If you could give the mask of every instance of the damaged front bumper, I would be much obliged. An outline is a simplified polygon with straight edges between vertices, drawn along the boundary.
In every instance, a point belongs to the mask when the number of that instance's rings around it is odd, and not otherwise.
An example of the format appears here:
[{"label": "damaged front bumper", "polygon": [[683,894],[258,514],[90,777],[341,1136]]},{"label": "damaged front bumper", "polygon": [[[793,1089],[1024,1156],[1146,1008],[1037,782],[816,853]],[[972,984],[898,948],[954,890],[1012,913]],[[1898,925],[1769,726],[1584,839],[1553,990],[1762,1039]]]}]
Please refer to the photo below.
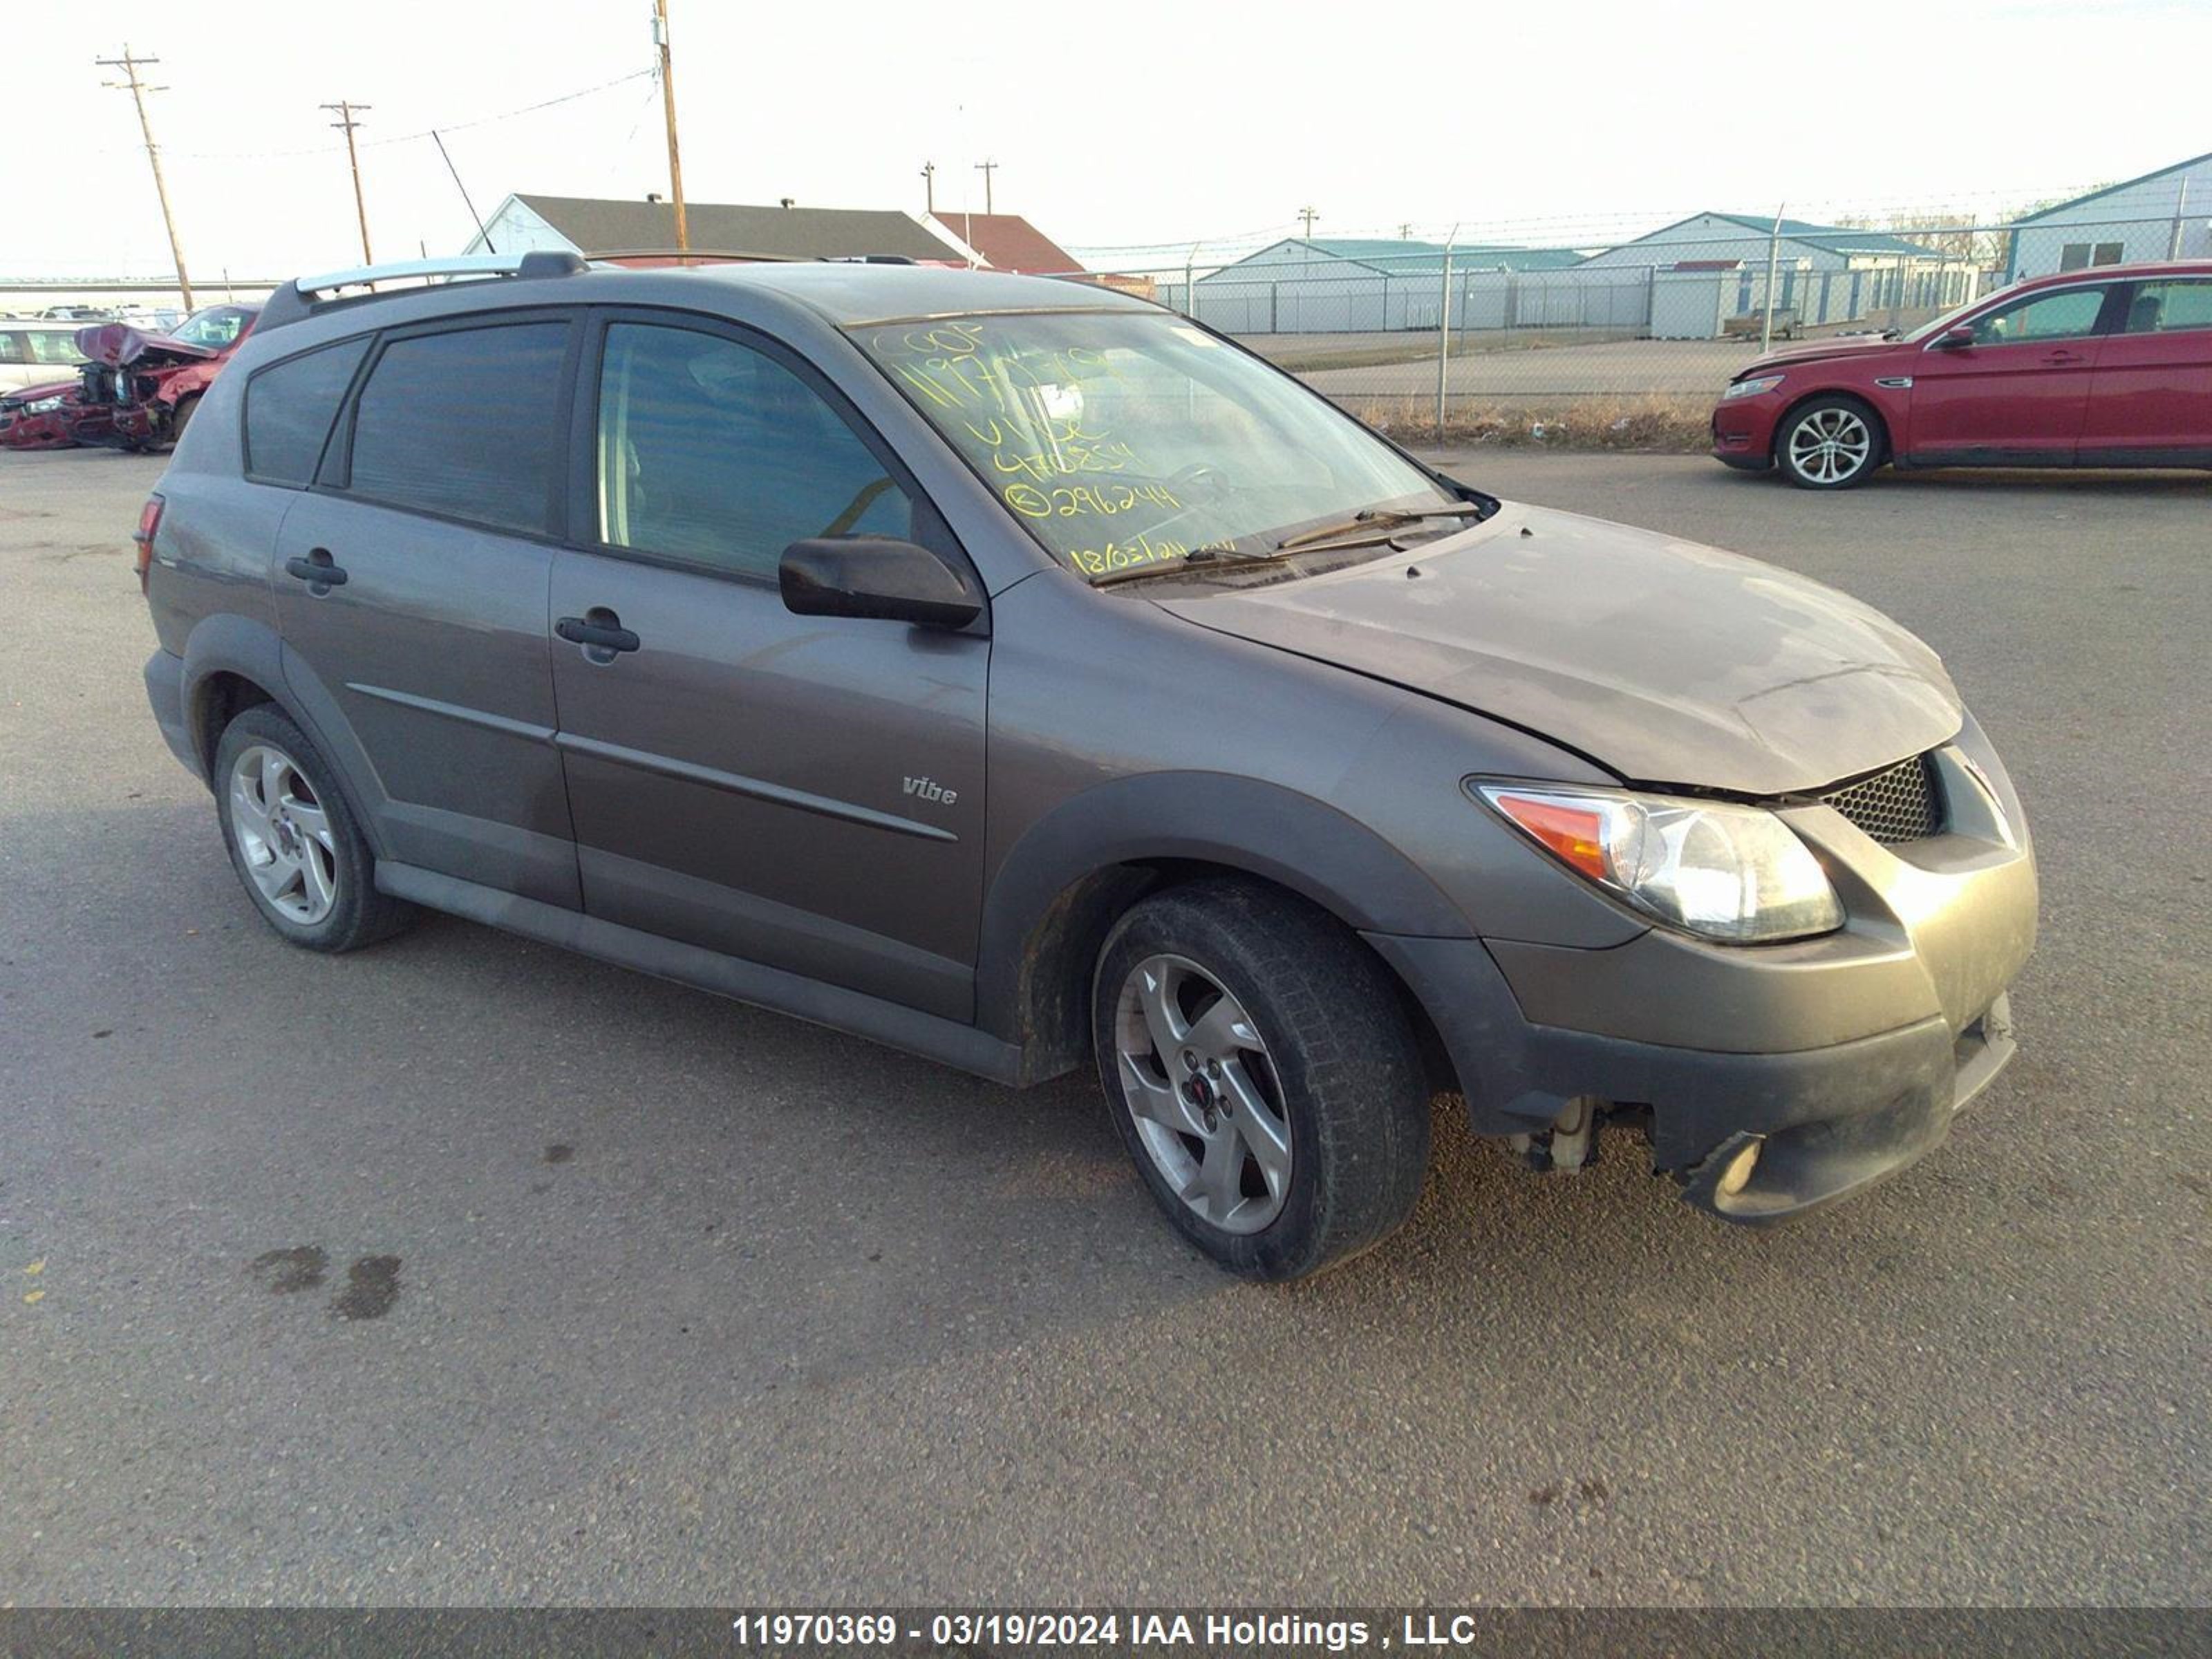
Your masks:
[{"label": "damaged front bumper", "polygon": [[2033,948],[2038,900],[2036,872],[2016,797],[1972,720],[1936,758],[1953,800],[1944,832],[1905,845],[1879,845],[1826,805],[1793,805],[1781,813],[1820,859],[1845,905],[1847,925],[1830,935],[1768,946],[1719,945],[1657,928],[1607,949],[1583,949],[1497,939],[1365,936],[1425,1006],[1452,1062],[1477,1133],[1548,1139],[1559,1125],[1580,1126],[1589,1104],[1646,1119],[1656,1170],[1678,1177],[1689,1200],[1732,1222],[1771,1222],[1833,1201],[1909,1164],[1943,1141],[1955,1113],[1989,1085],[2015,1052],[2008,990]]}]

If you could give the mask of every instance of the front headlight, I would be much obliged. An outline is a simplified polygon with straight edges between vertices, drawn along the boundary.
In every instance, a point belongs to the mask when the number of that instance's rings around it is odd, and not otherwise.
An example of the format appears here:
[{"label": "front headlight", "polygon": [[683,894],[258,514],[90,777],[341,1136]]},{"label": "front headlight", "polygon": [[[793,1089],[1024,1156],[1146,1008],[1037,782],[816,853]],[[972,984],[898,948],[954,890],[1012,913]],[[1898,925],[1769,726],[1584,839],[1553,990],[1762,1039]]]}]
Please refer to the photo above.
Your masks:
[{"label": "front headlight", "polygon": [[40,414],[51,412],[62,407],[65,399],[60,396],[54,396],[30,402],[22,406],[25,414]]},{"label": "front headlight", "polygon": [[1802,842],[1771,811],[1732,804],[1605,791],[1485,783],[1475,785],[1480,798],[1535,844],[1578,873],[1662,921],[1701,937],[1729,943],[1765,943],[1831,932],[1844,921],[1841,904],[1816,859]]},{"label": "front headlight", "polygon": [[1723,401],[1758,395],[1771,391],[1781,384],[1784,377],[1781,374],[1733,382],[1728,386],[1723,395]]}]

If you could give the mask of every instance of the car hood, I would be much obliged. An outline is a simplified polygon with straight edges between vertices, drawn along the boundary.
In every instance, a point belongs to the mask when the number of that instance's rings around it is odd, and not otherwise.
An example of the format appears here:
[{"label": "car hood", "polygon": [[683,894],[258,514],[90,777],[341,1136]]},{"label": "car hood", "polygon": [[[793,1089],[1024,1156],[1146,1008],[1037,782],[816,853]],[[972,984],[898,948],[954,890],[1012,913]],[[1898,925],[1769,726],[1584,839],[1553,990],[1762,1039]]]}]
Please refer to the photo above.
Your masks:
[{"label": "car hood", "polygon": [[1893,620],[1826,586],[1757,562],[1662,535],[1559,512],[1508,504],[1487,523],[1408,552],[1303,580],[1159,600],[1166,611],[1203,627],[1367,675],[1501,720],[1577,750],[1631,782],[1771,796],[1810,790],[1894,763],[1948,740],[1961,726],[1962,706],[1936,653]]},{"label": "car hood", "polygon": [[1815,362],[1863,358],[1899,349],[1900,341],[1883,338],[1877,335],[1824,339],[1768,352],[1730,378],[1739,380]]},{"label": "car hood", "polygon": [[110,323],[82,328],[76,335],[76,347],[88,359],[112,367],[138,364],[148,366],[206,361],[222,355],[221,349],[189,343],[165,335],[144,332],[127,324]]},{"label": "car hood", "polygon": [[0,394],[0,404],[20,405],[56,396],[68,396],[80,390],[80,381],[72,380],[13,390]]}]

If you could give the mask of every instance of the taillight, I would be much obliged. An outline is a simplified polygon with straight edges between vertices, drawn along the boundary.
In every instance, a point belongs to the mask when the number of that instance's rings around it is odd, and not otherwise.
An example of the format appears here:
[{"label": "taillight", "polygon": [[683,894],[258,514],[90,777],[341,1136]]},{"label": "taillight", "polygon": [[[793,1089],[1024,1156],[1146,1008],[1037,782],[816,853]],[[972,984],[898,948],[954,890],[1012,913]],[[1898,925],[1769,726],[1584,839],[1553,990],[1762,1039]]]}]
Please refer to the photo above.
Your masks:
[{"label": "taillight", "polygon": [[143,594],[147,591],[155,540],[157,534],[165,505],[164,498],[158,493],[150,495],[143,507],[137,528],[132,538],[136,550],[136,570]]}]

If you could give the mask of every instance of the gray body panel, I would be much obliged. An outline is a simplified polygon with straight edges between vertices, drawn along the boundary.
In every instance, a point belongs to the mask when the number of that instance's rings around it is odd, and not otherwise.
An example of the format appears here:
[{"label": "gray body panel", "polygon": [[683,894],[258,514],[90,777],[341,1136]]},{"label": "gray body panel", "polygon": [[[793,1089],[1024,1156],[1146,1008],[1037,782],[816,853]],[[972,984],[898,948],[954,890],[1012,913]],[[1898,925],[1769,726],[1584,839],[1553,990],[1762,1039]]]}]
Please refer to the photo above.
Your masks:
[{"label": "gray body panel", "polygon": [[1167,602],[1190,621],[1384,678],[1548,736],[1637,782],[1769,796],[1809,789],[1891,763],[1948,740],[1958,728],[1960,704],[1934,652],[1881,614],[1812,580],[1711,549],[1566,513],[1512,507],[1448,541],[1301,581]]},{"label": "gray body panel", "polygon": [[[286,706],[340,771],[394,893],[1024,1083],[1086,1057],[1091,965],[1108,925],[1136,896],[1195,872],[1240,871],[1300,894],[1365,937],[1436,1029],[1479,1130],[1540,1130],[1568,1095],[1589,1092],[1652,1107],[1662,1166],[1689,1171],[1741,1133],[1790,1134],[1844,1117],[1873,1126],[1846,1154],[1799,1151],[1800,1189],[1826,1196],[1923,1149],[2010,1047],[1982,1037],[2034,937],[2035,872],[2009,781],[1931,652],[1893,622],[1829,589],[1742,558],[1581,518],[1508,504],[1468,530],[1321,576],[1091,587],[1053,561],[842,331],[840,324],[1003,310],[1144,307],[1103,289],[975,273],[786,266],[512,279],[334,305],[256,334],[212,389],[170,469],[149,592],[161,644],[146,683],[172,746],[205,775],[212,688],[232,675]],[[818,370],[933,510],[990,600],[966,632],[792,615],[769,586],[613,553],[573,535],[518,538],[240,477],[241,387],[257,367],[337,339],[404,323],[550,306],[700,315],[771,336]],[[1466,794],[1474,775],[1606,787],[1623,781],[1776,800],[1830,873],[1849,918],[1836,933],[1784,946],[1717,946],[1661,929],[1539,852]],[[1940,754],[1954,811],[1944,834],[1905,849],[1880,848],[1808,793],[1929,750]],[[555,618],[611,610],[640,647],[607,659],[551,637]],[[321,546],[349,572],[346,586],[317,595],[283,566]],[[579,414],[569,471],[588,467],[589,434]]]}]

